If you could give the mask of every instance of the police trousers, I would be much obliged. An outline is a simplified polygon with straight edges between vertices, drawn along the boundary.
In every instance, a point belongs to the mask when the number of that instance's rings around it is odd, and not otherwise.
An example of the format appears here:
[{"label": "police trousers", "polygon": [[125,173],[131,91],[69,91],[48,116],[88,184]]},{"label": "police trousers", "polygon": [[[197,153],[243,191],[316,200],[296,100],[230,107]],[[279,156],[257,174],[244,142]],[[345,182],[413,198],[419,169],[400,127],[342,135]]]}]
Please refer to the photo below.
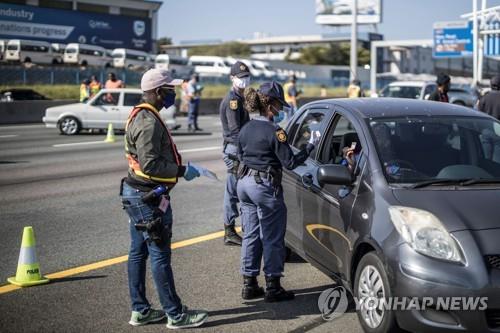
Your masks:
[{"label": "police trousers", "polygon": [[253,175],[247,175],[238,180],[237,191],[240,202],[241,218],[242,226],[244,230],[241,257],[241,274],[245,276],[255,276],[259,275],[262,258],[264,263],[263,269],[265,276],[281,277],[284,269],[284,264],[286,252],[284,240],[286,229],[287,210],[283,197],[283,191],[276,192],[269,179],[262,178],[262,183],[258,184]]},{"label": "police trousers", "polygon": [[223,159],[226,165],[228,171],[227,175],[225,191],[224,195],[223,208],[223,217],[225,226],[234,226],[236,218],[239,216],[237,204],[238,204],[238,200],[236,188],[237,188],[237,178],[235,173],[233,169],[235,161],[234,161],[228,156],[231,155],[236,156],[238,152],[237,146],[231,143],[224,144],[223,155]]}]

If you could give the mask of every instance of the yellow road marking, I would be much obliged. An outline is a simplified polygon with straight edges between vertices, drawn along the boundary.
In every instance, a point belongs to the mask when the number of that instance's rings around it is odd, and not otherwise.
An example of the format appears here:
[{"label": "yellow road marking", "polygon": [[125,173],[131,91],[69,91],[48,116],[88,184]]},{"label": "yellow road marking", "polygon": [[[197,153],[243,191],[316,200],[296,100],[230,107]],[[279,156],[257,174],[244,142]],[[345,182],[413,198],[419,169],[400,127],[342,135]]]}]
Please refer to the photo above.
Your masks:
[{"label": "yellow road marking", "polygon": [[[48,279],[54,279],[63,278],[86,272],[95,270],[122,263],[126,262],[128,259],[128,254],[123,256],[117,257],[93,263],[73,268],[66,270],[45,275]],[[172,243],[171,248],[176,249],[189,246],[203,242],[223,237],[224,235],[224,231],[220,231],[197,237]],[[19,286],[9,284],[0,287],[0,294],[11,292],[23,288]],[[242,231],[239,227],[235,230]]]}]

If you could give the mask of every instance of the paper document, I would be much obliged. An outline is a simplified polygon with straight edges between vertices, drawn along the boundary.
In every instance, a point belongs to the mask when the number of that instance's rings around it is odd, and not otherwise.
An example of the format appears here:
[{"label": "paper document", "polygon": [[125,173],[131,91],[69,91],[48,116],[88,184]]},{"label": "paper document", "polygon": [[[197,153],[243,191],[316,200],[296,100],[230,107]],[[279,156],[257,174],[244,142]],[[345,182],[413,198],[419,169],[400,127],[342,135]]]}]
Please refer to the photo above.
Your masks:
[{"label": "paper document", "polygon": [[220,181],[215,173],[211,171],[204,167],[191,163],[189,164],[196,169],[200,174],[201,175],[213,180]]}]

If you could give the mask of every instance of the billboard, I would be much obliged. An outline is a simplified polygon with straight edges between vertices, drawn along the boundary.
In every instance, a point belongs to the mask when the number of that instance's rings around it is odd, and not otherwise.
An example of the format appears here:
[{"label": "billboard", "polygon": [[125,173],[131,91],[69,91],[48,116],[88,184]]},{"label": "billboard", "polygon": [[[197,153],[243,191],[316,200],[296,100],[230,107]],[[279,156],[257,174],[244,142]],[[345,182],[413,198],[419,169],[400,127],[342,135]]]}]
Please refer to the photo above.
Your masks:
[{"label": "billboard", "polygon": [[473,51],[472,26],[472,22],[464,21],[451,21],[449,22],[436,22],[433,27],[434,46],[433,49],[433,57],[438,58],[459,57],[472,56]]},{"label": "billboard", "polygon": [[146,51],[150,51],[152,46],[151,35],[151,19],[115,15],[94,13],[27,6],[0,3],[0,38],[7,39],[18,39],[41,40],[50,42],[67,44],[73,42],[98,45],[108,49],[121,48],[127,48]]},{"label": "billboard", "polygon": [[[335,25],[348,25],[352,24],[352,0],[316,0],[316,24]],[[381,22],[381,0],[357,0],[357,22],[360,24],[375,24]]]}]

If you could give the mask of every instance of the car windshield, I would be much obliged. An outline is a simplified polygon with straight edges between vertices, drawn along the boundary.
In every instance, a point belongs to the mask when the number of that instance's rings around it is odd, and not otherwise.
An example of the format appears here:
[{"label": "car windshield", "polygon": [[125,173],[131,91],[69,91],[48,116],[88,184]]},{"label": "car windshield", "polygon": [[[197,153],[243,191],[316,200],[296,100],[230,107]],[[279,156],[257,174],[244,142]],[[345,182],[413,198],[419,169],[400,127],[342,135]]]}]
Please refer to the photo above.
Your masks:
[{"label": "car windshield", "polygon": [[122,53],[114,53],[113,55],[112,53],[112,58],[118,59],[123,58],[125,58],[125,55]]},{"label": "car windshield", "polygon": [[413,99],[419,99],[420,97],[422,87],[412,86],[388,86],[382,90],[380,96],[383,97],[408,98]]},{"label": "car windshield", "polygon": [[500,122],[492,119],[477,117],[435,116],[431,117],[424,116],[420,117],[374,118],[369,119],[370,129],[385,176],[389,183],[400,183],[411,184],[436,180],[465,180],[476,179],[487,180],[500,179]]},{"label": "car windshield", "polygon": [[11,44],[7,45],[7,50],[12,51],[18,50],[19,49],[19,45],[17,44]]},{"label": "car windshield", "polygon": [[77,49],[75,48],[68,48],[64,51],[68,54],[72,54],[77,53]]}]

